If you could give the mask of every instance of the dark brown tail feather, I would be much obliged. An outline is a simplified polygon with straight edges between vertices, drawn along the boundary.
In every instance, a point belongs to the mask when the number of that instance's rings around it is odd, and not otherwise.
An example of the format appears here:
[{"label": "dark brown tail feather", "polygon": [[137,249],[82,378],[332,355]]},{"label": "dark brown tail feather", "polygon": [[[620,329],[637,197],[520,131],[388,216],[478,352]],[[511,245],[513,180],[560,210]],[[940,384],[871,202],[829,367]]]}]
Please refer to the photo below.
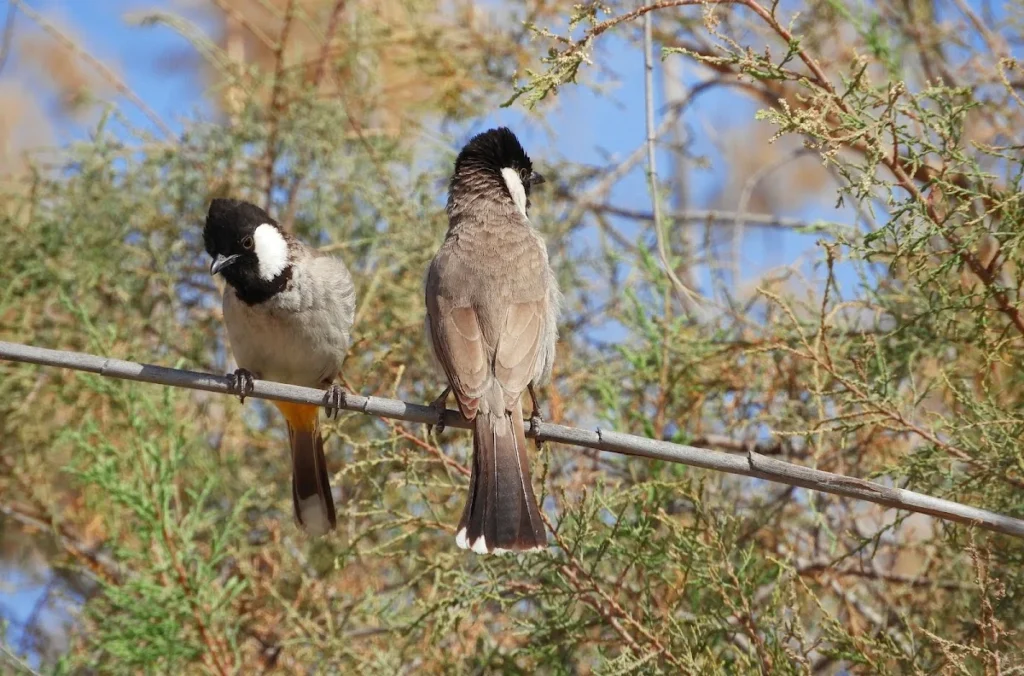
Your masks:
[{"label": "dark brown tail feather", "polygon": [[292,476],[294,514],[297,520],[310,535],[321,537],[336,526],[336,516],[318,418],[315,418],[312,428],[293,426],[292,421],[287,421],[291,448],[293,469]]},{"label": "dark brown tail feather", "polygon": [[499,417],[490,413],[480,413],[474,418],[473,439],[473,461],[468,498],[459,526],[456,539],[458,546],[480,553],[489,553],[495,550],[511,550],[520,551],[546,547],[546,534],[532,486],[527,455],[527,445],[521,412],[517,410]]}]

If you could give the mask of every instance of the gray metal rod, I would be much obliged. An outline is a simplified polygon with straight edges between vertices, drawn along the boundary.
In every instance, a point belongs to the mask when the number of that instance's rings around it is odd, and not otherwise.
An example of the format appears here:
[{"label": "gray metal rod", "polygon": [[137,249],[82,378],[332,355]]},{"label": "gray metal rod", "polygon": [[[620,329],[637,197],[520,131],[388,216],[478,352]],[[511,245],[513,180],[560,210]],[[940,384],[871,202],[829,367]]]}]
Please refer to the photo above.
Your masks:
[{"label": "gray metal rod", "polygon": [[[1024,538],[1024,520],[903,489],[886,487],[876,483],[784,462],[752,452],[745,455],[732,454],[598,429],[594,431],[543,422],[527,432],[527,437],[610,452],[675,462],[711,470],[752,477],[870,502],[892,508],[921,513],[1018,537]],[[229,377],[144,364],[67,351],[62,351],[0,341],[0,359],[90,372],[109,377],[234,395]],[[425,424],[437,423],[437,413],[432,407],[385,398],[349,394],[340,408],[365,414]],[[325,406],[324,391],[280,383],[256,380],[251,397]],[[468,428],[468,424],[456,410],[446,410],[445,426]]]}]

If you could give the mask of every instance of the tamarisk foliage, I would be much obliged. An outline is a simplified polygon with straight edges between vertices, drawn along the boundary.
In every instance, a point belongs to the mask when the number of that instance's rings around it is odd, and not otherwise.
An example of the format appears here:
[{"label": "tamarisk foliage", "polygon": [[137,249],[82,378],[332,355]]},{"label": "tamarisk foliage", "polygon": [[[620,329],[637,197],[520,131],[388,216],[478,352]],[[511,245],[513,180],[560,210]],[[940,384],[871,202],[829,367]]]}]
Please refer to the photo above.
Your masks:
[{"label": "tamarisk foliage", "polygon": [[[191,116],[178,127],[124,112],[142,103],[110,69],[92,71],[118,98],[91,118],[88,140],[20,156],[0,184],[0,340],[214,373],[232,369],[199,228],[209,198],[228,194],[263,204],[298,236],[344,258],[357,281],[356,341],[343,369],[349,388],[363,394],[427,403],[442,386],[423,338],[422,274],[444,231],[443,185],[468,124],[506,102],[537,130],[577,96],[620,96],[633,149],[584,164],[584,149],[536,143],[551,189],[536,195],[531,216],[546,237],[567,303],[554,382],[540,392],[547,421],[780,459],[1024,518],[1024,319],[1021,292],[1024,245],[1022,10],[1018,4],[695,1],[561,5],[526,0],[490,7],[446,3],[216,0],[221,32],[206,34],[186,15],[153,13],[138,30],[177,31],[198,57],[216,117]],[[278,415],[263,402],[0,363],[0,561],[48,588],[48,609],[0,633],[0,666],[70,673],[526,672],[531,673],[1004,673],[1024,667],[1024,547],[1018,539],[826,494],[667,463],[593,452],[564,453],[541,443],[533,477],[552,533],[550,550],[534,556],[477,557],[452,546],[468,480],[469,435],[352,413],[325,424],[329,463],[337,472],[339,532],[323,540],[305,540],[291,522],[286,442]],[[610,88],[613,77],[642,79],[644,20],[649,15],[658,86],[653,126],[660,210],[644,200],[645,126],[642,87]],[[40,14],[18,13],[13,31],[33,30],[74,41]],[[580,130],[554,128],[555,142]]]}]

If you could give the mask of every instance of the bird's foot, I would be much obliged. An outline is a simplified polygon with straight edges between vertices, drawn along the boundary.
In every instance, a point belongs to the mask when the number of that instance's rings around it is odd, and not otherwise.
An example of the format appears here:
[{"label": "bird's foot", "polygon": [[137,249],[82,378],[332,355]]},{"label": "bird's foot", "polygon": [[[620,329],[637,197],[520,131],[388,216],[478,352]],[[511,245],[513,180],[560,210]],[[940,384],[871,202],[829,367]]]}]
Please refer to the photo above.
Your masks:
[{"label": "bird's foot", "polygon": [[228,376],[231,380],[231,388],[239,397],[240,402],[244,404],[244,399],[254,391],[254,374],[246,369],[239,368]]},{"label": "bird's foot", "polygon": [[538,411],[533,411],[529,419],[531,436],[536,438],[539,433],[540,425],[544,422],[543,418]]},{"label": "bird's foot", "polygon": [[429,405],[434,408],[437,413],[437,423],[428,426],[428,434],[435,430],[437,434],[441,434],[445,429],[445,423],[444,421],[446,409],[446,403],[452,388],[449,386]]},{"label": "bird's foot", "polygon": [[532,382],[528,384],[528,391],[531,399],[532,409],[529,420],[531,427],[531,434],[536,435],[539,429],[539,425],[543,422],[543,418],[541,414],[538,399]]},{"label": "bird's foot", "polygon": [[328,389],[325,395],[325,406],[326,414],[329,419],[336,419],[340,410],[345,407],[347,394],[346,390],[337,384],[332,384]]}]

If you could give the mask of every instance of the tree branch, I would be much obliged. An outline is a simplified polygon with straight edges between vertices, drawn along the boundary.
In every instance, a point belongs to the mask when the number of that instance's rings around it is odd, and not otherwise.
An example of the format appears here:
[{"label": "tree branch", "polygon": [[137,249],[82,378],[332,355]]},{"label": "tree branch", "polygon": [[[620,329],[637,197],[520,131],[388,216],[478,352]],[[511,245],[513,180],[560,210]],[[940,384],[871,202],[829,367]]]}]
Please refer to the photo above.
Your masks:
[{"label": "tree branch", "polygon": [[[785,484],[875,503],[891,508],[926,514],[950,521],[976,526],[1024,539],[1024,520],[903,489],[805,467],[769,458],[752,451],[740,456],[611,431],[589,430],[543,422],[528,428],[527,437],[604,451],[667,461]],[[230,377],[131,362],[82,353],[49,349],[0,341],[0,359],[90,372],[112,378],[235,395]],[[413,404],[394,399],[348,394],[339,408],[364,414],[426,424],[437,424],[437,411],[431,406]],[[269,381],[256,381],[250,397],[323,406],[327,403],[324,391]],[[467,429],[471,426],[456,410],[446,410],[444,416],[445,426]]]},{"label": "tree branch", "polygon": [[118,75],[101,61],[77,44],[42,16],[36,12],[22,0],[10,0],[13,5],[17,5],[23,14],[33,21],[65,48],[75,54],[95,69],[116,91],[127,99],[138,108],[165,137],[173,139],[175,134],[152,108],[147,105]]},{"label": "tree branch", "polygon": [[666,273],[676,289],[683,307],[692,315],[698,310],[702,298],[679,279],[668,257],[662,220],[657,174],[655,145],[656,133],[654,118],[653,85],[653,59],[652,16],[648,12],[644,17],[644,51],[645,85],[646,137],[649,187],[652,203],[653,218],[659,256]]}]

